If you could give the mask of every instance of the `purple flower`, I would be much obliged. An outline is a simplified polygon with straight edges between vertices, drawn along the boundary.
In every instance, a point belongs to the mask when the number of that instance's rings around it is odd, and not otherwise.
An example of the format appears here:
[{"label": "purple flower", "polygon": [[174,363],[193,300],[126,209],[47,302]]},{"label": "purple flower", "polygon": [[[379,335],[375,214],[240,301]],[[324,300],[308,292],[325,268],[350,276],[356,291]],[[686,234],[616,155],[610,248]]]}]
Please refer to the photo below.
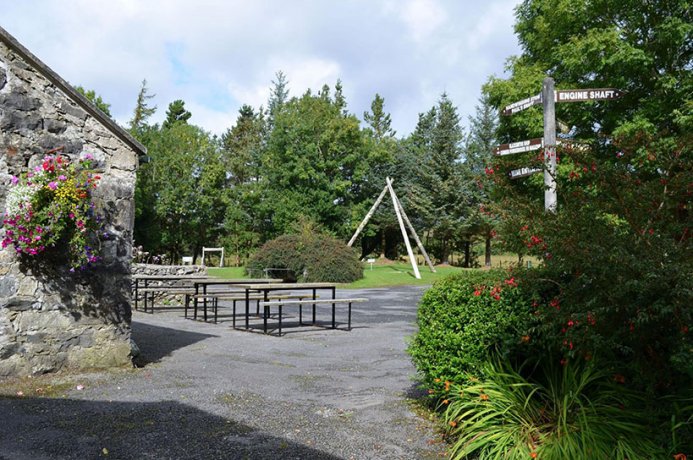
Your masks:
[{"label": "purple flower", "polygon": [[66,181],[67,179],[68,178],[64,175],[61,175],[57,178],[61,181]]},{"label": "purple flower", "polygon": [[15,176],[12,176],[11,181],[12,185],[16,185],[19,181],[19,178]]},{"label": "purple flower", "polygon": [[56,182],[52,181],[50,183],[49,181],[48,187],[52,190],[56,190],[58,186],[58,184]]}]

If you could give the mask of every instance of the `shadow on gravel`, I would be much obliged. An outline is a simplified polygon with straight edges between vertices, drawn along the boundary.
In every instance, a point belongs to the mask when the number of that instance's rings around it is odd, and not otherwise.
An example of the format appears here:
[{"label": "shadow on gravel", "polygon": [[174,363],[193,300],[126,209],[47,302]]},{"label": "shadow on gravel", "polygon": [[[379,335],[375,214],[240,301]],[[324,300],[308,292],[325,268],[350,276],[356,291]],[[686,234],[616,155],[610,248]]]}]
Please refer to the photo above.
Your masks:
[{"label": "shadow on gravel", "polygon": [[136,358],[135,363],[138,367],[151,363],[158,362],[163,358],[170,355],[174,351],[204,340],[213,337],[218,337],[217,335],[198,333],[140,323],[136,321],[132,321],[132,338],[138,346],[141,354]]},{"label": "shadow on gravel", "polygon": [[174,401],[164,401],[152,403],[101,402],[64,399],[0,397],[0,412],[3,416],[3,428],[0,432],[0,459],[26,460],[53,459],[140,459],[145,458],[168,459],[298,459],[339,460],[336,457],[293,441],[272,436],[242,424],[213,415]]}]

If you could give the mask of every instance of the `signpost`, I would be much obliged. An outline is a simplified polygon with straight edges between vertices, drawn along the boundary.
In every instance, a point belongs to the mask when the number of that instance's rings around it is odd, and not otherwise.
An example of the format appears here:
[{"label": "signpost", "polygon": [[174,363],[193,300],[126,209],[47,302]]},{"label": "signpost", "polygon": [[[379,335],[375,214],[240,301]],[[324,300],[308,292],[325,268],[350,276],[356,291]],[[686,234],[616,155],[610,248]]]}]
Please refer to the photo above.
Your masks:
[{"label": "signpost", "polygon": [[526,109],[530,107],[541,103],[541,95],[537,95],[530,97],[506,106],[502,112],[503,115],[511,115]]},{"label": "signpost", "polygon": [[[531,151],[538,150],[544,147],[543,138],[537,138],[533,139],[527,140],[506,144],[501,144],[494,150],[494,154],[501,156],[506,155]],[[561,140],[557,140],[556,143],[561,144]]]},{"label": "signpost", "polygon": [[618,89],[612,88],[595,88],[591,89],[579,89],[559,90],[555,91],[555,102],[577,102],[599,100],[608,100],[620,98],[624,93]]},{"label": "signpost", "polygon": [[[544,135],[543,139],[533,139],[501,145],[494,150],[495,155],[505,155],[544,149],[544,159],[545,211],[555,212],[557,204],[556,177],[556,147],[557,143],[556,132],[555,103],[609,100],[620,98],[625,93],[615,88],[594,88],[559,90],[554,90],[554,80],[548,76],[543,82],[541,94],[516,102],[505,107],[501,113],[505,115],[511,115],[541,103],[543,107]],[[528,176],[542,170],[534,168],[521,168],[510,172],[510,178],[514,179]]]},{"label": "signpost", "polygon": [[544,131],[544,181],[545,191],[544,195],[545,207],[545,211],[555,212],[557,204],[556,169],[556,132],[554,79],[545,77],[542,88]]},{"label": "signpost", "polygon": [[543,145],[543,140],[544,139],[540,138],[533,139],[505,144],[501,144],[494,150],[494,154],[499,155],[506,155],[531,151],[540,149]]},{"label": "signpost", "polygon": [[512,169],[509,175],[511,179],[515,179],[529,176],[542,171],[542,169],[538,168],[525,168],[527,167],[519,169],[513,170]]}]

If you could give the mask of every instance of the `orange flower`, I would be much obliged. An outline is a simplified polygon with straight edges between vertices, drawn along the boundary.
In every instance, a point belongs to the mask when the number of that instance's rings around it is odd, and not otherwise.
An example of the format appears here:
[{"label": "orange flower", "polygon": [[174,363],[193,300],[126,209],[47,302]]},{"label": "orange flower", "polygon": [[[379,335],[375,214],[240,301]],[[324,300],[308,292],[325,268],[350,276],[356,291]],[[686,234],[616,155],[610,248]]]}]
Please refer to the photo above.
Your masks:
[{"label": "orange flower", "polygon": [[435,378],[434,381],[436,383],[438,383],[442,380],[439,378]]},{"label": "orange flower", "polygon": [[686,455],[682,453],[678,453],[673,456],[674,460],[687,460],[687,456]]},{"label": "orange flower", "polygon": [[446,405],[449,404],[449,400],[446,399],[441,402]]},{"label": "orange flower", "polygon": [[489,399],[489,396],[485,394],[481,394],[480,397],[481,400],[486,401]]},{"label": "orange flower", "polygon": [[522,342],[524,343],[528,343],[530,341],[530,337],[529,335],[526,335],[522,336]]},{"label": "orange flower", "polygon": [[537,458],[537,453],[535,452],[531,452],[530,456],[534,459],[535,458]]},{"label": "orange flower", "polygon": [[449,381],[445,381],[445,391],[449,391],[450,386],[450,382]]},{"label": "orange flower", "polygon": [[428,389],[428,394],[433,394],[434,392],[434,390],[432,389]]},{"label": "orange flower", "polygon": [[448,424],[452,427],[456,427],[457,426],[457,422],[453,420],[454,421],[450,421]]}]

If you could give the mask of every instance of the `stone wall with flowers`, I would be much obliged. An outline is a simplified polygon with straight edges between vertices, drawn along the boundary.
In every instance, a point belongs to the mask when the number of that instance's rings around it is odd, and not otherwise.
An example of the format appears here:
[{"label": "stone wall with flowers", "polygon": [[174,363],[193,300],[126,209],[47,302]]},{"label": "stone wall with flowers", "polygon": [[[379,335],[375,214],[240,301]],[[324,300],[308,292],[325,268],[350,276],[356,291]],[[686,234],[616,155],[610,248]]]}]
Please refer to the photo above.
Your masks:
[{"label": "stone wall with flowers", "polygon": [[[51,223],[20,229],[22,221],[5,222],[0,232],[4,247],[0,252],[0,376],[35,374],[54,371],[66,367],[86,368],[124,365],[130,363],[131,343],[131,286],[130,267],[134,218],[134,193],[137,162],[142,150],[138,143],[73,91],[70,86],[0,28],[0,208],[7,219],[6,202],[18,180],[31,180],[32,171],[45,172],[48,157],[57,168],[57,160],[74,165],[82,159],[89,159],[89,188],[73,187],[70,192],[78,199],[89,199],[84,215],[99,216],[93,235],[80,243],[84,257],[77,261],[65,256],[65,251],[73,248],[73,241],[63,235],[51,247],[41,247],[41,239],[48,241],[46,232],[51,231]],[[73,219],[77,233],[70,236],[79,239],[85,223],[69,211],[50,210],[49,219]],[[69,178],[60,171],[46,185],[46,191],[59,192]],[[17,231],[24,231],[22,238],[17,237]]]}]

